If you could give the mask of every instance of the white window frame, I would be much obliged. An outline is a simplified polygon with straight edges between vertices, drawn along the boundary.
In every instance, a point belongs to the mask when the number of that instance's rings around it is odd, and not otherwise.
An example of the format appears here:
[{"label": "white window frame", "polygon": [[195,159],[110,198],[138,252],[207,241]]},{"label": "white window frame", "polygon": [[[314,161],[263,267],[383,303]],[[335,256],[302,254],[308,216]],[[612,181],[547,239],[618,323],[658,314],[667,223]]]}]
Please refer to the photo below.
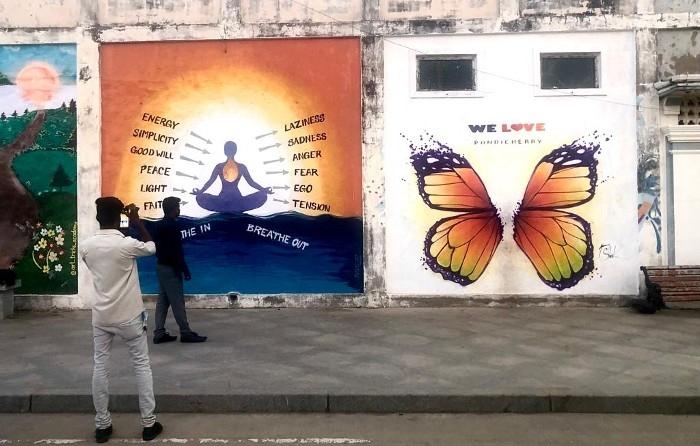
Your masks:
[{"label": "white window frame", "polygon": [[[604,96],[608,95],[607,88],[607,77],[604,69],[607,65],[606,55],[604,51],[600,50],[572,49],[557,48],[538,51],[535,52],[536,59],[533,64],[534,71],[533,76],[535,83],[533,95],[537,97],[579,96]],[[598,87],[594,88],[542,89],[541,86],[542,81],[541,74],[541,62],[544,55],[545,57],[559,54],[561,57],[581,55],[582,56],[596,56],[596,78]]]},{"label": "white window frame", "polygon": [[[410,60],[409,65],[408,81],[410,86],[411,98],[473,98],[484,97],[484,93],[478,90],[478,85],[479,79],[477,67],[478,57],[477,53],[454,52],[441,52],[429,53],[409,51],[409,56]],[[420,58],[435,59],[445,58],[462,59],[467,59],[472,60],[472,67],[474,90],[446,90],[448,91],[434,90],[429,91],[423,90],[418,90],[418,61]]]}]

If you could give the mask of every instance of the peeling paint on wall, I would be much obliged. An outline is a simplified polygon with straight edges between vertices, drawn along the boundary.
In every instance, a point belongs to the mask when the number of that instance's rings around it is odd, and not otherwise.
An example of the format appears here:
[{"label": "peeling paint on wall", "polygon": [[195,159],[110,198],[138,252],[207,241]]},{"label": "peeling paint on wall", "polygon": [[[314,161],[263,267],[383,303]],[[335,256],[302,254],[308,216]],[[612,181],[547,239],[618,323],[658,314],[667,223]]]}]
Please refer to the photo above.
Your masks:
[{"label": "peeling paint on wall", "polygon": [[381,18],[388,20],[426,18],[438,19],[443,18],[459,18],[464,19],[497,17],[499,9],[499,2],[495,0],[381,0],[380,9]]},{"label": "peeling paint on wall", "polygon": [[694,12],[698,12],[700,9],[700,2],[697,0],[655,0],[654,3],[655,7],[655,11],[661,13],[671,13]]},{"label": "peeling paint on wall", "polygon": [[260,0],[243,0],[241,7],[242,18],[244,22],[249,23],[281,22],[283,23],[297,21],[319,23],[329,23],[337,21],[358,21],[362,19],[363,6],[362,2],[350,0],[282,0],[278,1]]},{"label": "peeling paint on wall", "polygon": [[221,0],[99,0],[98,7],[98,15],[99,23],[103,25],[118,24],[169,23],[178,24],[205,24],[218,23],[220,16]]},{"label": "peeling paint on wall", "polygon": [[638,186],[639,190],[638,203],[638,223],[642,241],[649,239],[654,240],[654,252],[660,255],[662,247],[662,224],[660,202],[660,184],[659,161],[656,154],[646,154],[641,157],[638,168]]},{"label": "peeling paint on wall", "polygon": [[79,11],[78,0],[4,0],[0,2],[0,26],[10,28],[33,27],[73,27],[77,25],[79,16]]},{"label": "peeling paint on wall", "polygon": [[657,44],[658,60],[657,71],[659,79],[667,79],[674,75],[687,74],[700,74],[700,30],[696,29],[686,29],[684,30],[660,30],[657,34]]},{"label": "peeling paint on wall", "polygon": [[524,14],[549,14],[553,13],[558,14],[611,14],[616,12],[618,8],[618,0],[559,0],[555,1],[539,0],[520,0],[521,9]]}]

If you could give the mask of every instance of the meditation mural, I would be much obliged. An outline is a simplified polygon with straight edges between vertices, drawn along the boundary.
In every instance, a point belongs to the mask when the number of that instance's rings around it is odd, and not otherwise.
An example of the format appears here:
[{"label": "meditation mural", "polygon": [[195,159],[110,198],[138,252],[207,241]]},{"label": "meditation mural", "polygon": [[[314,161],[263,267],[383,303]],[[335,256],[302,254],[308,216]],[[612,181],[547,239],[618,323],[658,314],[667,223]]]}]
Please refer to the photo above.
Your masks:
[{"label": "meditation mural", "polygon": [[[170,195],[181,198],[181,235],[193,280],[185,284],[186,292],[199,294],[252,293],[357,293],[363,290],[360,107],[360,47],[358,38],[304,39],[106,44],[101,47],[102,117],[102,192],[136,204],[151,226],[162,217],[162,199]],[[145,293],[157,292],[154,259],[145,259],[140,267],[142,288]]]}]

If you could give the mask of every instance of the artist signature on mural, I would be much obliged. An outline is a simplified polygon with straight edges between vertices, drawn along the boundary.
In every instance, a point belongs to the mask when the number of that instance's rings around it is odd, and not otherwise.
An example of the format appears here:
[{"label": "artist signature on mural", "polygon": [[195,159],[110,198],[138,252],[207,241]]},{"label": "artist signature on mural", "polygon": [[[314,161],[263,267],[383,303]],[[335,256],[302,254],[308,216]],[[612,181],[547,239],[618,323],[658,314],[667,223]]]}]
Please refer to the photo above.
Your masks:
[{"label": "artist signature on mural", "polygon": [[70,259],[70,263],[71,269],[70,274],[73,276],[77,276],[77,242],[78,238],[77,233],[77,223],[74,223],[71,231],[72,237],[72,242]]}]

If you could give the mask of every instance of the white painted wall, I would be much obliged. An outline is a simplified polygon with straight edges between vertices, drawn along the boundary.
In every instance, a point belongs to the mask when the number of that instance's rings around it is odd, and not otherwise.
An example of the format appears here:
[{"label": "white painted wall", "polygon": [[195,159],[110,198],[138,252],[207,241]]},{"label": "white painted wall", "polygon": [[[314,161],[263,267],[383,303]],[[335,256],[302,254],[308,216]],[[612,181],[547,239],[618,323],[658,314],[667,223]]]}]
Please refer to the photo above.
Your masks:
[{"label": "white painted wall", "polygon": [[[385,39],[385,128],[384,151],[386,183],[387,290],[389,294],[451,295],[622,295],[636,294],[638,286],[638,235],[636,215],[635,42],[633,32],[600,33],[430,36]],[[560,292],[544,284],[514,242],[510,220],[535,165],[545,155],[562,144],[595,132],[612,135],[599,156],[597,194],[589,203],[567,210],[585,217],[592,226],[595,270],[576,286]],[[484,275],[472,285],[464,286],[445,280],[438,274],[426,268],[422,260],[423,244],[427,230],[438,220],[453,213],[428,209],[418,194],[415,173],[409,161],[410,151],[406,139],[415,140],[426,132],[467,158],[476,169],[505,221],[504,238]],[[467,97],[428,96],[414,94],[415,76],[414,62],[417,54],[476,54],[477,92]],[[575,92],[554,91],[544,92],[538,88],[539,52],[575,52],[601,52],[601,90],[580,95]],[[467,127],[471,123],[518,123],[545,122],[546,131],[534,136],[542,139],[542,143],[515,145],[475,144],[475,140],[485,140],[484,136],[475,137]],[[488,139],[514,139],[506,134],[494,133]]]}]

